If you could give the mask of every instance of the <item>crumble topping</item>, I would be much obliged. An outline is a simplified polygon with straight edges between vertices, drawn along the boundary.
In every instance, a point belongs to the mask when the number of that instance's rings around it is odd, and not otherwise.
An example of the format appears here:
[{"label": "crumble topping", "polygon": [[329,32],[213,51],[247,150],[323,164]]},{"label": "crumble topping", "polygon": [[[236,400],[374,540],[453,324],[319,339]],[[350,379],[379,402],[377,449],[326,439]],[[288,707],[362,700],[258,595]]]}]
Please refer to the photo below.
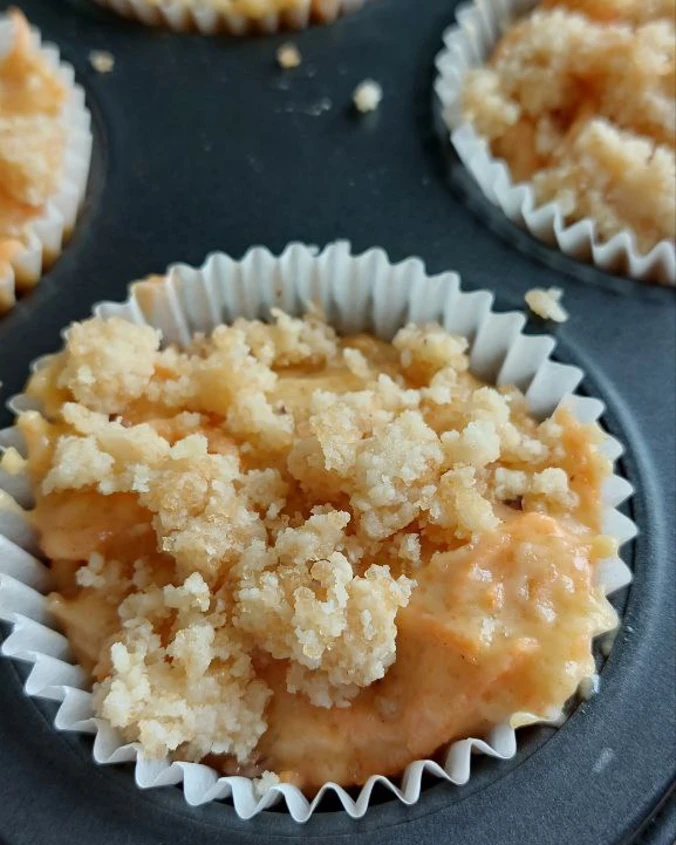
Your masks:
[{"label": "crumble topping", "polygon": [[[67,332],[65,349],[32,376],[27,392],[42,402],[43,411],[24,411],[17,421],[28,445],[28,468],[36,486],[35,525],[63,583],[51,606],[64,625],[84,666],[94,674],[96,711],[153,758],[176,752],[185,760],[218,755],[261,773],[268,769],[261,744],[275,715],[274,702],[289,696],[327,714],[359,709],[364,693],[386,682],[397,663],[400,613],[407,609],[433,561],[454,550],[466,552],[506,531],[524,509],[551,522],[572,523],[579,537],[600,532],[599,489],[609,465],[595,450],[596,428],[579,426],[563,411],[539,425],[528,415],[525,399],[516,388],[484,386],[468,372],[467,340],[447,335],[438,325],[405,326],[389,344],[366,335],[340,338],[316,311],[299,320],[274,309],[271,324],[241,319],[194,338],[188,349],[162,345],[159,331],[116,318],[75,323]],[[576,684],[591,658],[586,638],[584,647],[566,671]],[[543,620],[557,619],[556,603],[542,586]],[[522,549],[526,570],[535,558]]]},{"label": "crumble topping", "polygon": [[515,181],[530,181],[539,204],[553,201],[560,205],[568,223],[590,216],[595,221],[598,234],[604,241],[627,228],[634,234],[639,249],[645,253],[662,240],[676,238],[676,7],[673,0],[543,0],[532,14],[515,23],[500,40],[487,66],[469,73],[463,94],[464,114],[490,142],[494,155],[506,159]]},{"label": "crumble topping", "polygon": [[[121,729],[130,728],[148,756],[159,757],[180,746],[188,758],[199,759],[208,753],[227,753],[246,760],[266,727],[262,714],[271,691],[255,676],[251,660],[235,628],[226,624],[226,608],[213,595],[200,573],[192,573],[181,586],[151,587],[129,596],[120,604],[118,612],[124,628],[123,638],[110,646],[111,676],[95,689],[95,705],[103,717]],[[223,677],[233,679],[223,684]]]}]

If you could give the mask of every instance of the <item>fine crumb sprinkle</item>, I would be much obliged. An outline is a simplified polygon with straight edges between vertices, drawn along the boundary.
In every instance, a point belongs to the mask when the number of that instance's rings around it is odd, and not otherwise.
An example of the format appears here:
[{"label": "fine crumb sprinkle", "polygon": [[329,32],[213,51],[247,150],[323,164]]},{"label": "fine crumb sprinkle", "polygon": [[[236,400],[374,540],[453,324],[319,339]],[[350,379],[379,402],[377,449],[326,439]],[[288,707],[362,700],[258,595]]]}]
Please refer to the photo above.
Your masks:
[{"label": "fine crumb sprinkle", "polygon": [[89,61],[92,67],[99,73],[104,74],[109,73],[113,70],[115,63],[115,58],[111,52],[100,50],[90,51],[89,57]]},{"label": "fine crumb sprinkle", "polygon": [[534,288],[528,291],[525,296],[525,300],[530,310],[535,314],[546,320],[550,320],[560,323],[566,322],[569,318],[568,312],[564,309],[560,303],[563,293],[562,289],[554,287],[548,289]]},{"label": "fine crumb sprinkle", "polygon": [[383,96],[383,88],[378,82],[368,79],[360,83],[355,90],[353,94],[353,101],[356,108],[360,113],[365,113],[372,112],[378,109]]},{"label": "fine crumb sprinkle", "polygon": [[286,70],[295,68],[300,66],[302,62],[302,56],[296,45],[292,43],[285,43],[278,48],[276,54],[276,58],[279,66]]}]

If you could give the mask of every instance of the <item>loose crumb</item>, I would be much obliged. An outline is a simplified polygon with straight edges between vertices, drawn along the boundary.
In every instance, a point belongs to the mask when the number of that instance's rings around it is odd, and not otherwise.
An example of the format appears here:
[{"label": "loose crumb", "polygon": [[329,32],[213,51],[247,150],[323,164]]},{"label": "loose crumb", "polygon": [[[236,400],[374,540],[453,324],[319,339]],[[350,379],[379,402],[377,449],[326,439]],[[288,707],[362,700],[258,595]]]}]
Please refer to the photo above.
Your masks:
[{"label": "loose crumb", "polygon": [[92,67],[99,73],[104,74],[109,73],[113,70],[115,63],[115,58],[111,52],[99,50],[89,52],[89,61]]},{"label": "loose crumb", "polygon": [[566,322],[569,318],[568,312],[564,309],[560,303],[563,293],[562,289],[554,287],[548,289],[534,288],[528,291],[525,296],[525,300],[530,310],[535,314],[546,320],[550,320],[560,323]]},{"label": "loose crumb", "polygon": [[278,48],[276,54],[277,61],[280,67],[286,70],[295,68],[300,66],[302,62],[302,56],[296,45],[292,43],[285,43]]},{"label": "loose crumb", "polygon": [[377,82],[368,78],[358,85],[353,94],[353,101],[356,108],[360,113],[365,113],[372,112],[378,109],[383,96],[383,90],[381,85]]},{"label": "loose crumb", "polygon": [[265,795],[271,787],[279,785],[282,782],[277,774],[269,771],[264,771],[261,776],[253,780],[252,784],[254,795],[258,800]]}]

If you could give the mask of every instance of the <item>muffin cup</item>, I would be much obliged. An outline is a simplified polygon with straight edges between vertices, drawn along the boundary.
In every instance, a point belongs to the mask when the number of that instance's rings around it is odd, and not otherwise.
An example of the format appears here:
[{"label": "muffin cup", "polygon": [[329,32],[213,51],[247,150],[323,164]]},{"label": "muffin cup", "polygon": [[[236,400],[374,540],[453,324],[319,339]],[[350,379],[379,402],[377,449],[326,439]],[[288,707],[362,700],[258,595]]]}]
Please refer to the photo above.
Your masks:
[{"label": "muffin cup", "polygon": [[591,263],[603,270],[636,279],[672,286],[676,285],[676,244],[669,240],[660,241],[646,254],[639,253],[634,233],[626,229],[605,242],[597,237],[595,221],[589,217],[567,224],[561,206],[554,201],[538,206],[530,183],[513,183],[507,162],[493,156],[490,145],[463,116],[461,104],[462,89],[467,72],[485,64],[505,29],[519,17],[529,12],[537,5],[535,0],[503,0],[491,3],[476,0],[459,6],[456,16],[457,23],[446,30],[443,37],[444,48],[436,58],[437,76],[435,90],[442,106],[444,123],[450,131],[450,140],[461,161],[472,175],[483,193],[492,204],[498,206],[509,219],[536,237],[575,259]]},{"label": "muffin cup", "polygon": [[[0,314],[14,305],[16,294],[33,286],[39,281],[43,271],[51,265],[61,253],[63,245],[72,232],[85,194],[92,150],[91,119],[85,104],[85,96],[81,87],[74,82],[74,71],[72,66],[60,60],[59,51],[54,45],[41,43],[40,33],[31,26],[32,42],[41,52],[50,68],[66,89],[67,95],[62,114],[66,135],[61,177],[57,188],[46,204],[42,213],[31,221],[26,228],[26,244],[4,265],[0,265]],[[5,14],[0,14],[0,55],[4,53],[14,37],[12,20]]]},{"label": "muffin cup", "polygon": [[295,0],[293,7],[256,16],[216,9],[210,6],[208,0],[189,6],[180,0],[161,0],[153,4],[147,0],[96,0],[97,4],[112,10],[125,17],[134,19],[146,24],[166,26],[177,31],[196,30],[205,35],[223,32],[233,35],[270,34],[280,31],[305,29],[314,21],[321,23],[331,23],[341,15],[361,8],[367,0]]},{"label": "muffin cup", "polygon": [[[533,415],[546,418],[563,402],[581,422],[597,421],[604,409],[602,401],[573,394],[583,375],[580,369],[549,360],[556,342],[549,336],[527,336],[521,333],[527,319],[520,312],[494,313],[492,294],[487,291],[462,292],[458,275],[449,272],[429,277],[421,260],[412,258],[394,266],[380,248],[353,257],[348,243],[340,242],[321,250],[291,243],[278,258],[262,247],[252,248],[240,262],[222,253],[211,254],[200,269],[177,263],[168,269],[165,281],[134,284],[125,303],[99,303],[92,311],[101,318],[119,317],[162,329],[165,341],[185,345],[196,331],[206,332],[237,317],[266,318],[274,306],[300,316],[311,302],[320,303],[330,323],[341,333],[368,331],[388,340],[406,322],[438,321],[450,332],[467,336],[470,342],[470,370],[492,384],[517,384],[524,392]],[[0,498],[0,617],[13,626],[1,650],[5,655],[34,664],[25,686],[26,694],[62,702],[54,720],[58,729],[94,734],[93,756],[97,763],[135,762],[136,783],[142,788],[182,783],[185,799],[191,806],[231,797],[237,815],[246,820],[284,797],[289,813],[298,823],[308,821],[325,792],[333,790],[350,816],[357,819],[367,812],[373,787],[380,782],[407,806],[418,802],[424,771],[459,785],[469,781],[472,751],[505,760],[516,754],[515,727],[541,720],[519,712],[481,738],[469,738],[450,744],[442,763],[420,759],[407,766],[398,785],[376,772],[361,789],[355,801],[342,786],[326,783],[310,802],[294,785],[280,784],[263,790],[247,777],[221,777],[211,767],[196,763],[146,760],[136,744],[126,744],[106,722],[93,716],[88,678],[71,661],[67,639],[53,627],[44,598],[50,587],[49,571],[35,557],[36,539],[19,508],[3,507]],[[623,544],[636,535],[636,525],[615,508],[634,492],[627,481],[613,474],[604,485],[604,530]],[[618,556],[600,564],[597,577],[608,595],[631,582],[631,572]],[[0,470],[0,486],[26,508],[31,504],[30,484],[23,475],[10,475]],[[23,449],[17,428],[0,431],[0,446]],[[608,436],[602,450],[613,462],[623,451],[618,441]],[[8,405],[15,412],[36,406],[27,396],[16,396]],[[546,721],[561,722],[562,712],[551,712]],[[41,368],[48,358],[36,361],[33,370]]]}]

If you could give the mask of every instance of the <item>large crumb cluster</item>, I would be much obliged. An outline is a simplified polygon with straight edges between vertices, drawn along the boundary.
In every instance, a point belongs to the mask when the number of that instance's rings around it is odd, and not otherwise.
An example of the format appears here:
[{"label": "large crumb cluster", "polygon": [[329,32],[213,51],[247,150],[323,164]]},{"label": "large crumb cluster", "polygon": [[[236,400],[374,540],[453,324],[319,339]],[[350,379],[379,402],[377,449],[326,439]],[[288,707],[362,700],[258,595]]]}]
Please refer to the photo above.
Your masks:
[{"label": "large crumb cluster", "polygon": [[435,553],[468,547],[525,510],[585,522],[598,531],[596,509],[588,502],[596,465],[571,464],[564,417],[537,424],[527,415],[524,397],[515,389],[485,387],[468,373],[467,342],[433,325],[404,327],[389,344],[365,335],[341,338],[315,313],[298,320],[274,310],[272,324],[241,319],[194,339],[190,348],[162,347],[159,331],[117,319],[91,319],[68,329],[66,348],[33,376],[28,391],[42,402],[43,412],[25,411],[17,421],[28,445],[28,468],[37,486],[35,521],[62,585],[53,605],[83,662],[99,681],[95,693],[97,711],[153,757],[176,751],[189,760],[224,754],[246,765],[267,728],[266,709],[273,693],[266,680],[271,667],[282,668],[284,690],[320,708],[349,708],[360,692],[382,678],[397,658],[397,613],[408,604],[419,576]]},{"label": "large crumb cluster", "polygon": [[662,240],[676,238],[676,0],[543,0],[531,15],[516,23],[501,39],[487,66],[469,73],[463,93],[464,114],[490,142],[494,154],[508,162],[514,181],[531,181],[538,203],[557,202],[569,223],[587,217],[594,219],[601,240],[627,229],[634,233],[639,249],[645,253]]}]

